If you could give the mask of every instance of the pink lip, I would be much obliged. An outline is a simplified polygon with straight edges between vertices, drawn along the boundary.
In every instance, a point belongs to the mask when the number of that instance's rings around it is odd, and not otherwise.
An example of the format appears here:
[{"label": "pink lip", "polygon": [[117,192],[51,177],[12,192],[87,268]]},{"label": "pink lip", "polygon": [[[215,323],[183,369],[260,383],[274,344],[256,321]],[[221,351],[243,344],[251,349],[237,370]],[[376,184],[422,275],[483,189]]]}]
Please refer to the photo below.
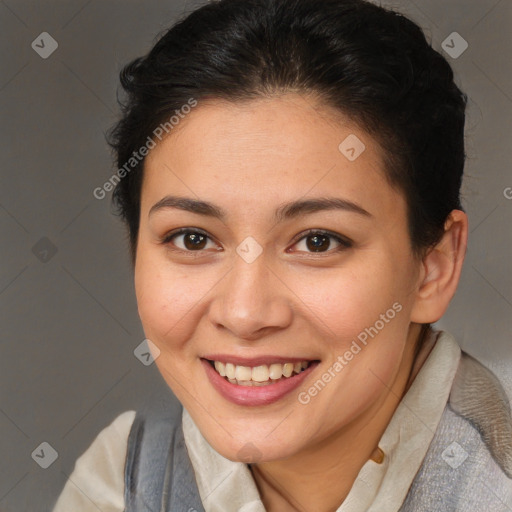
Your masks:
[{"label": "pink lip", "polygon": [[[308,368],[300,373],[276,383],[265,386],[241,386],[231,383],[224,378],[220,376],[207,360],[201,358],[201,362],[210,381],[214,388],[226,399],[238,405],[253,406],[267,405],[277,401],[295,389],[303,382],[319,363],[318,361],[311,363]],[[288,359],[284,362],[294,362]],[[272,362],[277,362],[275,358]]]}]

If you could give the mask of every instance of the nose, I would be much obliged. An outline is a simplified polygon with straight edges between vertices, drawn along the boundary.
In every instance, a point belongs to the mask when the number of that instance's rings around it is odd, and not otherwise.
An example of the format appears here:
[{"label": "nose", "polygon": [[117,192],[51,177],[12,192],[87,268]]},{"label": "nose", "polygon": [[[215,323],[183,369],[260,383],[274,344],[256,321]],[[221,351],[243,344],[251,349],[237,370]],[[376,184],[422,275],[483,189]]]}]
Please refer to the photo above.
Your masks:
[{"label": "nose", "polygon": [[210,320],[217,329],[225,329],[236,338],[248,341],[254,341],[275,331],[279,331],[289,326],[292,320],[291,291],[283,282],[282,278],[274,270],[270,268],[263,253],[255,260],[249,263],[236,254],[233,266],[216,288],[216,294],[210,305],[209,314]]}]

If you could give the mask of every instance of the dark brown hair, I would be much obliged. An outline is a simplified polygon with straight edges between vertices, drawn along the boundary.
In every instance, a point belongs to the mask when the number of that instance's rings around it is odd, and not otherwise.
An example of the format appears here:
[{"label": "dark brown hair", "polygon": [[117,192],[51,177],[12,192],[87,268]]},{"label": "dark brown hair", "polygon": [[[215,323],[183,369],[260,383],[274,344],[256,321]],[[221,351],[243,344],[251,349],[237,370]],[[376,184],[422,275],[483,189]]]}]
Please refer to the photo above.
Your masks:
[{"label": "dark brown hair", "polygon": [[[459,196],[465,158],[464,143],[464,124],[467,98],[455,84],[452,69],[444,57],[430,46],[418,25],[398,13],[362,0],[222,0],[210,2],[193,11],[169,29],[158,41],[147,55],[136,59],[123,68],[120,79],[126,96],[122,106],[123,116],[110,132],[109,140],[116,153],[117,163],[120,169],[144,143],[158,126],[193,98],[200,103],[205,96],[236,102],[289,91],[315,93],[329,106],[349,117],[377,140],[385,151],[386,175],[390,183],[403,191],[408,207],[409,228],[412,247],[417,254],[437,243],[444,230],[444,222],[452,209],[462,209]],[[132,258],[135,262],[140,210],[140,199],[144,160],[142,160],[117,183],[112,201],[128,227]]]}]

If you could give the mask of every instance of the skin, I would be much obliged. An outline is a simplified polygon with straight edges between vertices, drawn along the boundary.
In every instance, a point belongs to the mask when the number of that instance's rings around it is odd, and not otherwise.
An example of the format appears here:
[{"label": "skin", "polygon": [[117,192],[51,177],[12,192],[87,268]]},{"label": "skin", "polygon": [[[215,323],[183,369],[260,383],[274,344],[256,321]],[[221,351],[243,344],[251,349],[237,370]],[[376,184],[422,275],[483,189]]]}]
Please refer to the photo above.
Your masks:
[{"label": "skin", "polygon": [[[408,232],[405,198],[385,179],[381,147],[364,130],[310,96],[289,93],[274,97],[235,103],[213,100],[203,101],[147,156],[141,198],[141,216],[135,267],[135,286],[139,312],[146,336],[162,351],[155,361],[164,378],[213,448],[229,460],[240,461],[242,448],[257,447],[251,470],[268,511],[333,511],[343,502],[363,464],[378,454],[378,443],[400,400],[432,347],[427,345],[414,364],[414,348],[422,324],[440,319],[456,289],[465,250],[468,223],[464,213],[454,210],[447,221],[444,239],[423,258],[414,257]],[[321,361],[299,389],[272,404],[255,407],[236,405],[223,398],[210,384],[199,357],[216,352],[251,357],[269,354]],[[358,335],[398,302],[403,308],[307,405],[299,403],[297,393],[306,390],[348,349]],[[369,212],[369,216],[345,210],[324,210],[277,222],[273,218],[274,211],[285,202],[322,197],[344,198]],[[227,212],[224,220],[174,208],[163,208],[148,214],[153,205],[170,194],[212,202]],[[318,253],[307,247],[306,229],[325,229],[351,240],[351,246],[341,245],[334,239]],[[162,244],[163,238],[177,228],[202,229],[210,238],[201,250],[186,249],[183,233]],[[351,133],[366,145],[358,159],[350,162],[337,147]],[[235,250],[248,235],[256,239],[263,252],[249,264]]]}]

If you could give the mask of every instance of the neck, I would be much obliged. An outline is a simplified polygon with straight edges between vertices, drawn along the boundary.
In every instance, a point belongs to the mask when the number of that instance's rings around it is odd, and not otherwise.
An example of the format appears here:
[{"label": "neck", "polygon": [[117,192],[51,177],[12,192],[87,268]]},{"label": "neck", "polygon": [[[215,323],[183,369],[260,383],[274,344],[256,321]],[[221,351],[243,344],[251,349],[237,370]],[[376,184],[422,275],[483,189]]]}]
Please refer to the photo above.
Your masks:
[{"label": "neck", "polygon": [[381,399],[350,424],[332,434],[320,442],[301,451],[286,459],[254,464],[250,467],[265,508],[269,512],[334,512],[345,500],[363,465],[371,458],[378,463],[382,462],[382,453],[378,444],[400,401],[408,389],[429,353],[433,344],[424,345],[417,354],[415,350],[416,342],[420,336],[421,326],[415,324],[411,329],[408,347],[405,352],[400,370],[395,379],[389,387],[389,392],[384,394]]}]

